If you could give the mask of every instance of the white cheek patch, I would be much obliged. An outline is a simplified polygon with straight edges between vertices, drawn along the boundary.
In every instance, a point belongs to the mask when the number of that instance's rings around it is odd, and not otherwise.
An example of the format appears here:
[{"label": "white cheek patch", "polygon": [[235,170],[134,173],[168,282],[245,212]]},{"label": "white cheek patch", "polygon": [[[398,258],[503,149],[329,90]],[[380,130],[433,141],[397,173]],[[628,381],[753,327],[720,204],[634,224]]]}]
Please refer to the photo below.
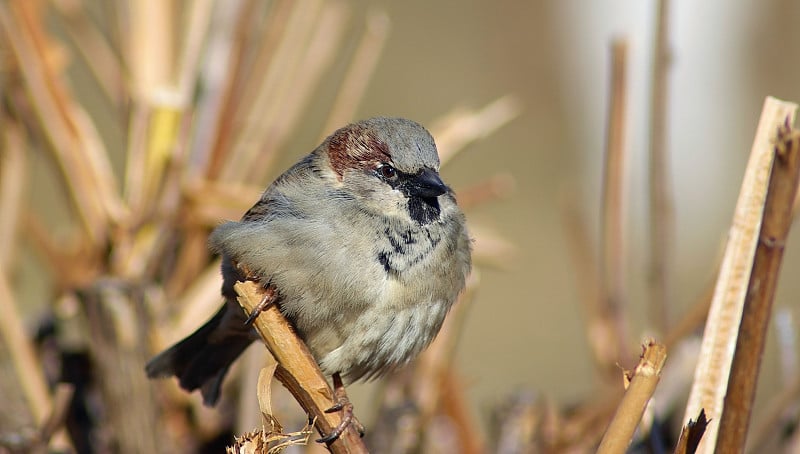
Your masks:
[{"label": "white cheek patch", "polygon": [[386,214],[394,216],[399,216],[405,214],[407,217],[408,207],[408,199],[402,192],[396,189],[390,189],[382,192],[379,196],[375,197],[377,203],[375,208],[379,209]]}]

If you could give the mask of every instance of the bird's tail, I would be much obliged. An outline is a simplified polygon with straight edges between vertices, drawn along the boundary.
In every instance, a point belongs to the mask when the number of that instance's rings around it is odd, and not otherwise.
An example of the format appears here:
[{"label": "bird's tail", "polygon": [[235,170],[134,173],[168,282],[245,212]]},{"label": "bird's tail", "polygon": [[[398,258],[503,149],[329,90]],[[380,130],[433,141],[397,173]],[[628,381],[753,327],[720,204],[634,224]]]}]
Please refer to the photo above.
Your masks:
[{"label": "bird's tail", "polygon": [[203,403],[208,406],[214,406],[219,398],[222,381],[230,366],[238,357],[254,340],[249,328],[245,327],[243,314],[239,311],[232,311],[226,304],[205,324],[192,334],[156,356],[148,362],[145,369],[149,378],[174,376],[178,378],[180,386],[189,392],[199,388],[203,397]]}]

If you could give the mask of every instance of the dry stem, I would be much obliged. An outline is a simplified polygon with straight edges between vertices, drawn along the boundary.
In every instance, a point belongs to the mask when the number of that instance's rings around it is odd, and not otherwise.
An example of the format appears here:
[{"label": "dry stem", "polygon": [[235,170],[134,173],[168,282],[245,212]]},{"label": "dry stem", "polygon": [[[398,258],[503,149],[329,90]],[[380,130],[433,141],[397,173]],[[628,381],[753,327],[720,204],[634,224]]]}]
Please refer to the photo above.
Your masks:
[{"label": "dry stem", "polygon": [[666,359],[666,349],[660,344],[650,341],[644,348],[640,362],[633,372],[628,388],[596,452],[600,454],[624,453],[628,446],[641,419],[647,404],[654,391],[659,380],[662,369]]},{"label": "dry stem", "polygon": [[743,452],[768,328],[781,263],[787,237],[792,222],[792,207],[800,178],[800,131],[792,130],[787,117],[785,126],[779,130],[758,241],[743,309],[730,376],[728,381],[716,450],[723,453]]},{"label": "dry stem", "polygon": [[[765,102],[737,204],[710,311],[708,317],[693,385],[687,406],[684,421],[694,418],[702,408],[711,420],[719,420],[722,410],[735,343],[758,237],[758,226],[761,220],[771,162],[774,154],[772,140],[778,127],[783,124],[788,115],[792,118],[798,106],[768,97]],[[698,453],[712,453],[716,442],[719,424],[711,424],[698,449]]]},{"label": "dry stem", "polygon": [[[328,435],[341,421],[340,413],[325,413],[325,410],[333,406],[333,392],[319,369],[315,360],[305,345],[295,333],[289,322],[285,319],[276,305],[272,304],[255,319],[254,326],[279,365],[275,375],[287,388],[308,414],[316,419],[317,430],[323,435]],[[264,292],[255,282],[237,282],[234,287],[239,297],[238,301],[247,314],[252,313],[264,296]],[[333,453],[363,453],[368,452],[355,428],[349,426],[339,439],[328,445]]]}]

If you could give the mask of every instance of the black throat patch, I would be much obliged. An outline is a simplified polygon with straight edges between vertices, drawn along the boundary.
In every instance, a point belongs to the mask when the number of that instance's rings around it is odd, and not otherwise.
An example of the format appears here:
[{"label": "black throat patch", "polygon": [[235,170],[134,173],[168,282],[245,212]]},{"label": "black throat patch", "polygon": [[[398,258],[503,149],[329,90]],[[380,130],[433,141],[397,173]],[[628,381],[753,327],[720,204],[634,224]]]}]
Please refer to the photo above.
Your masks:
[{"label": "black throat patch", "polygon": [[440,213],[440,208],[437,197],[430,197],[410,196],[408,199],[408,205],[410,217],[415,221],[421,225],[425,225],[439,219]]}]

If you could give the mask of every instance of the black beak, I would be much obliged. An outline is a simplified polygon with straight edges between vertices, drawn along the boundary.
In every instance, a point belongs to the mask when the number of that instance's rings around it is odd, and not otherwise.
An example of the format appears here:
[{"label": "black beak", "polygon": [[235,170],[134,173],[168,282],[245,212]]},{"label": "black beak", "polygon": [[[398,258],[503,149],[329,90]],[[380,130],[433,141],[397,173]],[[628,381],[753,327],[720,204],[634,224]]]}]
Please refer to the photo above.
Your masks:
[{"label": "black beak", "polygon": [[437,197],[447,192],[448,188],[442,181],[437,172],[431,169],[425,168],[417,174],[408,179],[405,184],[407,193],[412,196],[425,197]]}]

